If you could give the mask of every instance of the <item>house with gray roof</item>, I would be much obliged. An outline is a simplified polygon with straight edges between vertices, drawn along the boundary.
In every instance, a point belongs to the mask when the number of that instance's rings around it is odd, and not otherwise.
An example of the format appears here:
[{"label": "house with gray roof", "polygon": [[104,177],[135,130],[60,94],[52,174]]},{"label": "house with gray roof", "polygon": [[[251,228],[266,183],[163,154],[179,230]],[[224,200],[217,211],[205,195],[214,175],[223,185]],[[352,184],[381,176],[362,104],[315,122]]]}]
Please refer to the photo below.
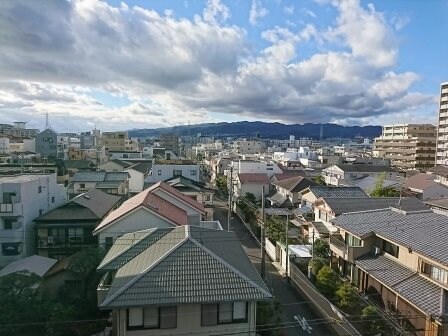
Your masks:
[{"label": "house with gray roof", "polygon": [[92,233],[98,225],[109,213],[118,208],[122,200],[121,196],[108,194],[98,189],[92,189],[89,191],[75,197],[66,203],[40,216],[34,220],[37,230],[37,241],[38,255],[57,259],[61,259],[87,247],[97,246],[98,242]]},{"label": "house with gray roof", "polygon": [[382,209],[345,213],[331,221],[339,231],[330,236],[330,249],[332,253],[332,266],[345,276],[363,292],[376,301],[386,310],[403,316],[417,335],[428,336],[445,334],[448,329],[448,253],[447,245],[448,229],[448,217],[429,210],[416,210],[412,207],[405,210],[406,206],[401,208],[393,207]]},{"label": "house with gray roof", "polygon": [[68,193],[70,198],[84,193],[92,189],[99,189],[107,193],[115,195],[119,195],[126,198],[129,194],[129,181],[130,175],[127,171],[121,172],[108,172],[101,170],[99,171],[77,171],[70,179],[68,189]]},{"label": "house with gray roof", "polygon": [[400,179],[399,171],[389,166],[385,165],[361,164],[336,164],[322,170],[322,175],[327,185],[338,186],[349,186],[353,185],[354,181],[368,177],[377,178],[382,175],[386,181],[396,181]]},{"label": "house with gray roof", "polygon": [[272,295],[244,251],[236,235],[232,232],[185,225],[172,228],[155,228],[126,234],[118,238],[98,267],[98,271],[104,275],[97,288],[99,309],[111,310],[115,335],[170,335],[201,334],[205,335],[229,333],[237,333],[241,335],[255,335],[257,301],[272,299]]},{"label": "house with gray roof", "polygon": [[361,188],[357,187],[345,187],[323,186],[311,186],[301,191],[300,190],[301,196],[302,204],[306,204],[312,206],[316,200],[322,197],[341,198],[367,198],[369,197]]},{"label": "house with gray roof", "polygon": [[275,188],[272,193],[267,199],[270,201],[272,206],[281,207],[291,207],[301,202],[301,196],[300,191],[304,190],[310,186],[315,186],[318,184],[313,181],[304,177],[300,176],[295,176],[290,178],[278,181],[272,183],[273,187]]}]

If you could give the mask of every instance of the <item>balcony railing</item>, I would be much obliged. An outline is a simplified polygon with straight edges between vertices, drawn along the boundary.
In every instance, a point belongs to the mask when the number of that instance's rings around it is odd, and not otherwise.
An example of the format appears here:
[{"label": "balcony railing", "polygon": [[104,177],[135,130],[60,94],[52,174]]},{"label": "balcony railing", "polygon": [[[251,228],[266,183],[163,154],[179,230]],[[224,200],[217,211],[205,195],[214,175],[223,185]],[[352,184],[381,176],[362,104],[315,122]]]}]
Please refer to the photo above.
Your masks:
[{"label": "balcony railing", "polygon": [[365,254],[370,252],[372,246],[351,246],[347,245],[344,241],[340,239],[335,235],[330,235],[330,250],[335,254],[343,259],[347,261],[352,262],[359,257]]},{"label": "balcony railing", "polygon": [[44,238],[38,238],[38,248],[71,248],[78,247],[95,244],[95,240],[93,238],[79,237],[60,238],[56,237],[50,237]]}]

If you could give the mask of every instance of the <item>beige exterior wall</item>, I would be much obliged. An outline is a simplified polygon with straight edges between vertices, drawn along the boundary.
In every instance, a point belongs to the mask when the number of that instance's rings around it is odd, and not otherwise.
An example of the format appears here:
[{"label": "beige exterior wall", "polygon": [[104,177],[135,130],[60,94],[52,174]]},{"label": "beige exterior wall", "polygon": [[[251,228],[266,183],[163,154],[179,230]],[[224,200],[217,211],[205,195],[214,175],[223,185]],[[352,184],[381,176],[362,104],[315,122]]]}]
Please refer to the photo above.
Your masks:
[{"label": "beige exterior wall", "polygon": [[397,125],[387,125],[383,127],[383,132],[381,136],[375,139],[375,144],[373,153],[375,157],[390,159],[393,166],[404,169],[427,169],[435,165],[436,137],[437,130],[435,126],[428,124],[399,124]]},{"label": "beige exterior wall", "polygon": [[448,82],[446,82],[441,84],[440,97],[439,105],[438,122],[437,147],[437,152],[436,165],[448,165]]},{"label": "beige exterior wall", "polygon": [[238,335],[255,336],[256,318],[256,303],[250,302],[248,306],[248,323],[240,323],[224,324],[213,326],[201,326],[201,304],[190,304],[178,305],[177,310],[177,328],[173,329],[156,329],[134,330],[127,330],[127,313],[126,309],[120,309],[113,315],[118,317],[116,323],[118,333],[115,335],[120,336],[145,336],[152,335],[157,336],[186,335],[188,334],[193,335],[196,333],[203,335],[220,334],[227,334],[238,333]]}]

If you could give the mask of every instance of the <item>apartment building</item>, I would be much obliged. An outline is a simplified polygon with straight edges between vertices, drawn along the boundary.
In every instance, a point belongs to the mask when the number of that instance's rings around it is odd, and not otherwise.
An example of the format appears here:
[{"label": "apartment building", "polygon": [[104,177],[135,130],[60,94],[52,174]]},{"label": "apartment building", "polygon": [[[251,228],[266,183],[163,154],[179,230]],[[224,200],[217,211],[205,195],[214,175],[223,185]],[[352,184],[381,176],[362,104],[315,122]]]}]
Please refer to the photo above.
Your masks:
[{"label": "apartment building", "polygon": [[58,206],[65,200],[65,189],[57,183],[55,174],[39,175],[20,174],[18,175],[0,177],[0,268],[5,266],[11,262],[35,254],[35,237],[33,220],[38,217]]},{"label": "apartment building", "polygon": [[338,233],[330,235],[330,249],[333,255],[332,266],[337,269],[369,297],[391,314],[402,320],[414,336],[444,336],[448,334],[448,251],[446,247],[446,238],[448,234],[448,217],[428,210],[412,211],[392,207],[385,209],[345,213],[332,221],[333,225],[338,228]]},{"label": "apartment building", "polygon": [[170,150],[174,152],[176,154],[174,155],[179,155],[179,138],[176,134],[172,133],[162,133],[160,136],[160,146],[166,149],[166,150]]},{"label": "apartment building", "polygon": [[441,83],[440,100],[439,104],[438,125],[437,142],[436,165],[448,165],[448,82]]},{"label": "apartment building", "polygon": [[133,140],[128,137],[128,133],[124,131],[119,132],[103,132],[101,139],[102,143],[105,147],[106,151],[111,152],[138,151],[138,144]]},{"label": "apartment building", "polygon": [[260,140],[247,140],[243,139],[245,140],[238,140],[233,143],[232,147],[235,152],[242,155],[251,154],[259,154],[263,152],[265,148],[265,142]]},{"label": "apartment building", "polygon": [[403,169],[427,169],[433,167],[435,163],[436,149],[436,136],[437,132],[436,127],[430,124],[399,124],[395,125],[389,125],[383,126],[382,136],[375,138],[373,156],[390,160],[392,166]]}]

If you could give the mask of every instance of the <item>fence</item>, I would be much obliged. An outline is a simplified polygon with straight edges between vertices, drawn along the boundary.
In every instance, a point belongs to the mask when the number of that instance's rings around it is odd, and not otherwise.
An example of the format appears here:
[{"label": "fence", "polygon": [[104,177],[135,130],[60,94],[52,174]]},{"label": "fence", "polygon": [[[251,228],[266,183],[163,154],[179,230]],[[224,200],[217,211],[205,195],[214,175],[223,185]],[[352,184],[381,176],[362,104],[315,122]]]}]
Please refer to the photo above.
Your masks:
[{"label": "fence", "polygon": [[319,314],[330,320],[334,320],[335,323],[330,323],[329,325],[337,335],[344,336],[348,335],[361,336],[361,334],[345,317],[333,304],[320,293],[305,275],[301,272],[297,266],[290,262],[290,277],[296,288],[311,304],[317,314]]}]

